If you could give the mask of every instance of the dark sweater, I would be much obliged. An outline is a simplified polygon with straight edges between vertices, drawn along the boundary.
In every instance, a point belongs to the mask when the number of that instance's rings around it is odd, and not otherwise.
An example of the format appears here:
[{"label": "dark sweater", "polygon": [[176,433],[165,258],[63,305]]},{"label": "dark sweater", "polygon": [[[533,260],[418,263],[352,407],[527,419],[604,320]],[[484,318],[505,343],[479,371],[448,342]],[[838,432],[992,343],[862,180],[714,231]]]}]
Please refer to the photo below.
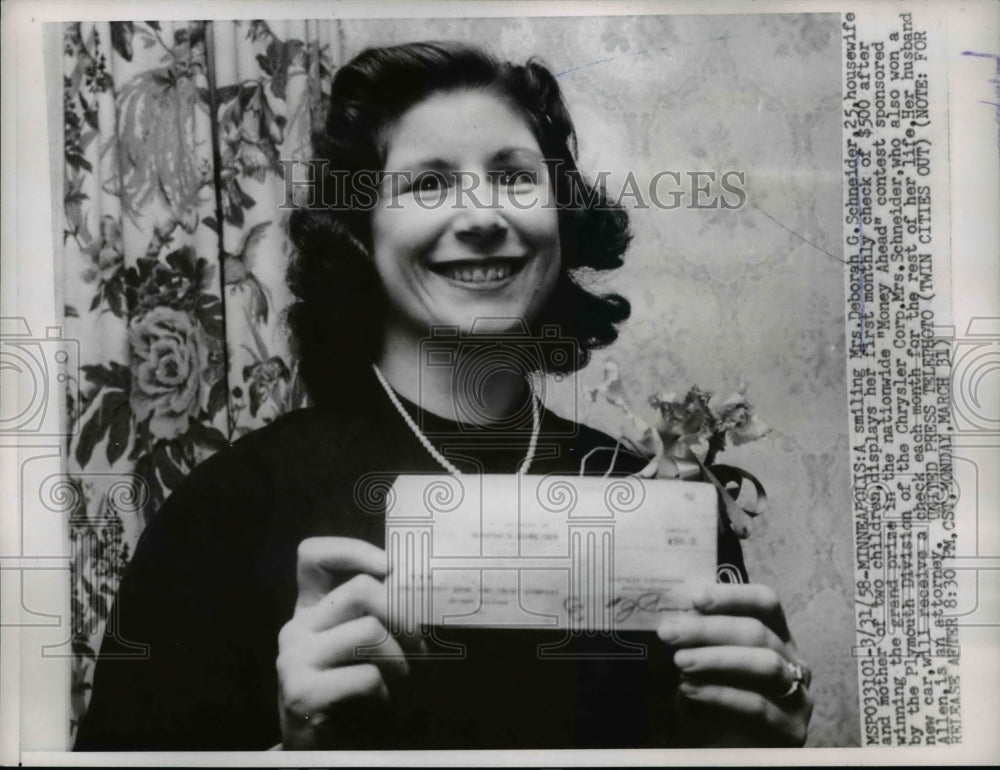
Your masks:
[{"label": "dark sweater", "polygon": [[[443,473],[380,391],[371,398],[339,411],[308,409],[290,413],[221,451],[194,470],[147,526],[123,578],[102,645],[90,707],[79,728],[75,750],[261,750],[280,743],[275,665],[278,630],[292,616],[296,599],[296,549],[301,539],[322,534],[358,537],[384,548],[384,516],[358,510],[354,485],[367,474]],[[466,644],[463,659],[416,660],[407,679],[392,688],[390,706],[357,703],[344,713],[343,748],[551,748],[685,745],[692,738],[672,730],[671,708],[677,680],[668,649],[651,634],[619,633],[618,638],[574,637],[564,649],[574,656],[540,659],[538,645],[562,642],[562,632],[506,629],[437,631],[439,641]],[[448,422],[407,405],[439,449],[462,469],[512,474],[526,454],[527,431],[501,435]],[[579,473],[580,459],[596,448],[616,445],[611,437],[543,411],[542,430],[531,474]],[[737,540],[720,534],[719,562],[744,567]],[[612,451],[598,451],[587,461],[587,472],[605,473]],[[633,473],[640,465],[636,457],[620,452],[613,473]],[[613,658],[625,650],[622,640],[645,645],[644,657]]]}]

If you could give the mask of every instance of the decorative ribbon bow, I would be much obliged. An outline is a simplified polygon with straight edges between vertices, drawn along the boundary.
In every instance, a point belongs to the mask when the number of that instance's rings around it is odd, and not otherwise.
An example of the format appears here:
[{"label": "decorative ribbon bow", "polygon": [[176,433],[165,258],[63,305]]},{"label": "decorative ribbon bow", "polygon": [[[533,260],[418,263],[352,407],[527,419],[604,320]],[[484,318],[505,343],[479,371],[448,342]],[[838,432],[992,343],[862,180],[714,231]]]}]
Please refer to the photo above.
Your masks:
[{"label": "decorative ribbon bow", "polygon": [[640,455],[651,459],[636,475],[645,478],[668,478],[707,481],[718,489],[721,509],[720,526],[729,528],[739,539],[749,537],[750,520],[766,510],[767,498],[763,485],[755,476],[737,467],[715,463],[716,456],[725,449],[728,440],[737,446],[758,439],[769,433],[771,428],[754,415],[753,408],[744,397],[745,385],[723,402],[713,406],[711,393],[694,386],[682,397],[669,393],[652,396],[649,403],[659,410],[659,420],[655,429],[633,411],[628,402],[617,364],[607,360],[604,365],[604,383],[590,391],[590,399],[595,402],[599,395],[624,412],[631,422],[632,430],[625,428],[622,434],[639,434],[635,439],[623,435],[621,442]]}]

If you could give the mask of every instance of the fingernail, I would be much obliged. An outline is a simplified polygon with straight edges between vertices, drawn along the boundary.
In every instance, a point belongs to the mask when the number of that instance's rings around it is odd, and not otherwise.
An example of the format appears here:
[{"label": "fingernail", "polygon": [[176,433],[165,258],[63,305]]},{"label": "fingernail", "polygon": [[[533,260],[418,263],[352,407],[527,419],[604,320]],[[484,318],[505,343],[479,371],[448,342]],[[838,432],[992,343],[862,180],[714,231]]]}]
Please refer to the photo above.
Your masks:
[{"label": "fingernail", "polygon": [[706,587],[701,587],[694,593],[693,602],[694,606],[699,609],[708,609],[712,603],[712,598],[710,590]]},{"label": "fingernail", "polygon": [[687,650],[681,650],[674,654],[674,662],[677,667],[681,669],[689,668],[695,663],[694,654]]},{"label": "fingernail", "polygon": [[670,620],[664,620],[657,628],[656,633],[661,640],[668,644],[675,642],[679,637],[679,631],[676,625],[676,623]]},{"label": "fingernail", "polygon": [[668,644],[680,642],[692,633],[693,629],[693,624],[692,619],[689,614],[681,613],[677,613],[672,616],[665,618],[657,628],[657,633],[662,640]]},{"label": "fingernail", "polygon": [[679,689],[683,694],[691,696],[697,695],[700,691],[700,686],[689,681],[682,681],[679,686]]}]

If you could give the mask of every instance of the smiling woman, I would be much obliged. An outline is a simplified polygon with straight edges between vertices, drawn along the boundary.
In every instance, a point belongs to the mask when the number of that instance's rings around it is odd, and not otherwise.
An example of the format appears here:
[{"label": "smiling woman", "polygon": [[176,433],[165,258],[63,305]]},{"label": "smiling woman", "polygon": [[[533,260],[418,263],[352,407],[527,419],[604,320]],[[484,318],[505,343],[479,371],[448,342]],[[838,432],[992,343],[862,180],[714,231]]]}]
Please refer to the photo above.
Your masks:
[{"label": "smiling woman", "polygon": [[[336,74],[326,127],[314,141],[318,154],[349,179],[383,177],[373,206],[296,211],[289,226],[299,253],[288,277],[298,300],[288,314],[315,407],[288,414],[198,466],[146,530],[122,584],[96,673],[94,696],[76,748],[290,749],[351,748],[530,748],[587,746],[802,745],[812,708],[808,677],[773,591],[760,585],[708,585],[685,619],[667,615],[655,630],[635,634],[648,653],[619,660],[618,647],[627,636],[580,635],[555,659],[540,657],[540,642],[565,642],[564,633],[519,627],[415,629],[399,622],[386,554],[388,498],[363,495],[366,480],[413,474],[624,475],[637,472],[646,461],[623,450],[613,438],[545,410],[531,384],[531,374],[575,371],[593,350],[613,340],[630,307],[621,296],[594,294],[580,284],[581,272],[619,267],[629,239],[626,215],[576,171],[573,127],[553,75],[540,64],[514,65],[456,43],[421,43],[364,51]],[[728,528],[718,527],[718,562],[745,581],[741,552]],[[148,645],[149,659],[138,662],[114,654],[134,645]]]},{"label": "smiling woman", "polygon": [[[579,285],[579,272],[618,268],[630,239],[627,214],[578,173],[575,157],[575,131],[554,76],[541,64],[515,65],[496,61],[476,48],[446,42],[368,49],[337,73],[325,129],[314,138],[314,150],[328,170],[318,200],[343,200],[373,204],[294,211],[289,230],[299,253],[288,280],[298,300],[287,315],[298,346],[301,371],[316,400],[341,399],[358,381],[336,375],[348,366],[404,367],[386,375],[416,401],[415,359],[404,363],[396,357],[406,347],[416,356],[416,344],[435,325],[458,325],[467,333],[475,320],[478,332],[508,330],[512,319],[537,334],[543,325],[558,326],[562,336],[574,340],[576,355],[547,368],[553,373],[574,371],[587,362],[590,350],[616,340],[616,325],[629,316],[629,304],[617,294],[596,295]],[[371,196],[371,179],[378,179],[379,196]]]},{"label": "smiling woman", "polygon": [[[536,189],[550,189],[538,143],[522,119],[501,97],[485,91],[464,90],[435,94],[408,110],[384,134],[389,149],[384,167],[388,173],[411,174],[418,179],[439,179],[437,175],[427,175],[428,167],[436,167],[446,185],[433,206],[428,206],[422,186],[382,198],[372,214],[373,259],[392,310],[385,323],[384,346],[393,349],[405,346],[415,349],[434,324],[455,324],[467,335],[477,318],[492,319],[489,331],[503,334],[516,319],[536,320],[556,283],[560,268],[560,246],[557,209],[550,202],[539,200]],[[500,188],[494,206],[471,200],[471,191],[495,183],[502,171],[533,171],[539,182],[532,184],[527,176],[519,176],[530,189]],[[529,158],[535,169],[503,168],[504,159],[519,155]],[[511,197],[519,194],[536,198],[528,206],[514,206]],[[472,189],[458,182],[470,179]],[[446,147],[446,158],[436,157]]]}]

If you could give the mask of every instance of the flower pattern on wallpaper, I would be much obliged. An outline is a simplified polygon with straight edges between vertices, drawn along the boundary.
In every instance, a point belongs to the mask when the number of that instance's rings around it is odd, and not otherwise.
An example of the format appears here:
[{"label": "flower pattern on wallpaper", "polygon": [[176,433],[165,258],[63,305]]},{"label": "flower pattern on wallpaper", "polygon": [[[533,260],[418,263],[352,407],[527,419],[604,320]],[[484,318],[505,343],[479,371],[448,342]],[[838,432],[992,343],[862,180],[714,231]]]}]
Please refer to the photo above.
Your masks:
[{"label": "flower pattern on wallpaper", "polygon": [[[64,134],[63,263],[67,329],[82,345],[81,381],[71,391],[70,415],[79,415],[67,447],[69,478],[78,502],[69,521],[74,548],[72,605],[74,634],[73,711],[77,720],[86,709],[94,660],[117,585],[135,539],[169,494],[198,463],[242,435],[305,403],[304,391],[284,345],[277,303],[286,301],[279,271],[272,268],[288,256],[278,205],[283,188],[281,158],[307,157],[310,126],[320,119],[334,66],[323,33],[316,24],[300,24],[302,36],[281,36],[266,22],[138,22],[70,23],[63,28],[63,106]],[[217,82],[217,73],[249,57],[255,64],[234,82]],[[111,499],[124,483],[133,506],[131,521]],[[262,262],[273,266],[267,276],[261,274]]]}]

